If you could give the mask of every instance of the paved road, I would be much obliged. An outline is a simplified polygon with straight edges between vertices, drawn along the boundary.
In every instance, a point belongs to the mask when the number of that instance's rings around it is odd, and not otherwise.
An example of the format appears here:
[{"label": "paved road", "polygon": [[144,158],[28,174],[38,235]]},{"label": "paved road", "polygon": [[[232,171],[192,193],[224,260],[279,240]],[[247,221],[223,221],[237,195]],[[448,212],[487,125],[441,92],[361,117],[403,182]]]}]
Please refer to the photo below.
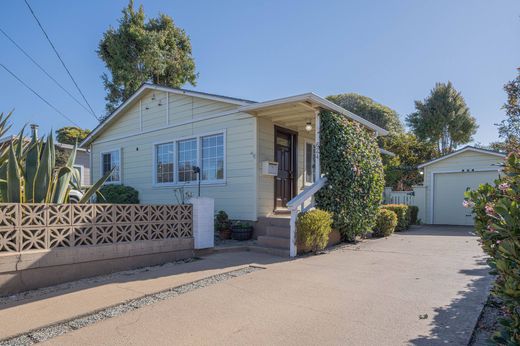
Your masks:
[{"label": "paved road", "polygon": [[393,345],[408,344],[419,345],[454,344],[466,345],[486,298],[491,281],[482,253],[470,228],[421,226],[385,239],[372,240],[340,249],[327,254],[268,264],[265,269],[194,291],[78,330],[53,339],[49,343],[59,345],[73,344],[138,345],[206,344],[217,345],[271,344],[286,345],[318,344],[357,345]]}]

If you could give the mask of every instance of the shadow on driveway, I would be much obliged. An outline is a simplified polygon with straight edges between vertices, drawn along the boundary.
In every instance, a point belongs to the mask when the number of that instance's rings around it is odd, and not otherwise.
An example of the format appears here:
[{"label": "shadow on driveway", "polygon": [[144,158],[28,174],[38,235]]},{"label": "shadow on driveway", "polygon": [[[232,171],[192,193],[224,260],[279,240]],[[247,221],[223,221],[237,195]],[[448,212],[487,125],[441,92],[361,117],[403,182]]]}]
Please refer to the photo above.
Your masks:
[{"label": "shadow on driveway", "polygon": [[[461,270],[460,273],[474,277],[467,286],[467,290],[459,291],[457,297],[452,300],[450,305],[445,307],[440,307],[435,310],[435,316],[431,324],[432,328],[429,335],[417,337],[409,342],[414,345],[466,345],[471,336],[467,331],[472,331],[477,322],[484,305],[494,278],[494,277],[488,274],[490,269],[486,267],[481,269]],[[464,331],[453,329],[453,325],[466,325],[470,328],[464,328]],[[477,320],[474,319],[477,315]]]}]

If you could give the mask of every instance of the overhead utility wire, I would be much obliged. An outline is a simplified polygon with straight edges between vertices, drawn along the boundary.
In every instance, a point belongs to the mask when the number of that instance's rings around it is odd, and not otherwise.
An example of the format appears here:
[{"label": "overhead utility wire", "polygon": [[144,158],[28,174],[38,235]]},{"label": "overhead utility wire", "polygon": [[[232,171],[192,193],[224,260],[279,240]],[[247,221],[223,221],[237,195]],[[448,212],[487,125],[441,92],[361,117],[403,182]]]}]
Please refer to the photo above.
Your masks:
[{"label": "overhead utility wire", "polygon": [[32,15],[48,41],[56,55],[72,81],[85,102],[93,115],[97,118],[97,117],[91,106],[87,100],[84,94],[73,77],[57,50],[51,40],[49,36],[43,27],[27,0],[24,0]]},{"label": "overhead utility wire", "polygon": [[35,65],[50,79],[59,87],[66,93],[79,105],[84,109],[92,116],[94,116],[98,120],[92,113],[90,113],[89,109],[75,97],[66,89],[49,73],[28,53],[11,37],[0,27],[0,32],[32,62]]},{"label": "overhead utility wire", "polygon": [[78,124],[73,120],[62,112],[56,107],[44,98],[38,93],[28,85],[14,73],[4,65],[0,63],[0,67],[1,67],[5,70],[21,83],[23,85],[39,98],[50,107],[53,109],[62,116],[73,124],[79,127],[79,124]]}]

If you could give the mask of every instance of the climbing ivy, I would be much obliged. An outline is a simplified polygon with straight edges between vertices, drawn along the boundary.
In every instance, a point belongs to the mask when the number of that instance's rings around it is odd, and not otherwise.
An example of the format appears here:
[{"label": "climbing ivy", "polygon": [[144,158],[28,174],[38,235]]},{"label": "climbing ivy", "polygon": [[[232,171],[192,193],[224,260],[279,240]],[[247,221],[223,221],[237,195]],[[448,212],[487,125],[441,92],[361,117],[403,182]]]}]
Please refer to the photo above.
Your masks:
[{"label": "climbing ivy", "polygon": [[326,186],[316,194],[316,203],[319,208],[333,213],[333,227],[341,233],[344,240],[354,241],[356,236],[365,234],[373,227],[376,214],[381,203],[384,187],[384,176],[383,167],[375,135],[359,124],[355,123],[340,115],[327,111],[322,111],[320,115],[321,119],[320,153],[321,171],[328,179]]}]

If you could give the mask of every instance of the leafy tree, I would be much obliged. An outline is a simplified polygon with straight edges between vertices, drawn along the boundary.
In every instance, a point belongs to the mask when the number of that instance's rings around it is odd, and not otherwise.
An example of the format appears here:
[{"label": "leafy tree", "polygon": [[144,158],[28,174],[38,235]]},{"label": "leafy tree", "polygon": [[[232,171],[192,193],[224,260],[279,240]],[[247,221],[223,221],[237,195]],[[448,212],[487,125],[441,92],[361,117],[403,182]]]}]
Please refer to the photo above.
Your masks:
[{"label": "leafy tree", "polygon": [[452,152],[458,145],[470,142],[478,127],[475,118],[471,116],[470,112],[460,92],[456,91],[450,81],[446,84],[442,83],[437,83],[435,87],[424,101],[415,101],[416,112],[409,115],[406,120],[407,124],[418,138],[428,142],[437,146],[439,152],[443,155]]},{"label": "leafy tree", "polygon": [[195,65],[192,55],[191,43],[187,34],[181,29],[175,26],[173,19],[169,15],[159,14],[159,18],[152,18],[145,22],[145,14],[142,6],[136,11],[132,0],[130,0],[128,6],[122,10],[123,15],[119,22],[119,28],[110,27],[104,34],[97,51],[110,73],[110,77],[105,73],[102,77],[107,94],[106,99],[106,109],[109,114],[140,87],[145,82],[150,81],[154,83],[174,87],[179,87],[188,82],[194,86],[196,80]]},{"label": "leafy tree", "polygon": [[423,179],[416,166],[439,156],[435,146],[427,142],[420,141],[413,133],[401,133],[399,134],[393,134],[384,137],[380,137],[381,147],[397,155],[394,158],[387,155],[382,155],[385,172],[385,186],[389,186],[398,191],[410,190],[412,186],[421,183]]},{"label": "leafy tree", "polygon": [[519,67],[517,77],[508,83],[503,87],[507,94],[507,101],[502,108],[505,109],[507,118],[499,124],[497,124],[500,138],[504,140],[503,148],[508,151],[520,148],[520,71]]},{"label": "leafy tree", "polygon": [[78,127],[71,126],[67,126],[56,130],[56,138],[59,143],[69,144],[73,145],[77,142],[79,143],[85,139],[92,130],[86,129],[82,129]]},{"label": "leafy tree", "polygon": [[327,99],[334,103],[367,120],[391,132],[403,132],[403,126],[396,111],[386,106],[379,103],[368,97],[354,93],[347,93],[345,94],[341,94],[328,96]]}]

